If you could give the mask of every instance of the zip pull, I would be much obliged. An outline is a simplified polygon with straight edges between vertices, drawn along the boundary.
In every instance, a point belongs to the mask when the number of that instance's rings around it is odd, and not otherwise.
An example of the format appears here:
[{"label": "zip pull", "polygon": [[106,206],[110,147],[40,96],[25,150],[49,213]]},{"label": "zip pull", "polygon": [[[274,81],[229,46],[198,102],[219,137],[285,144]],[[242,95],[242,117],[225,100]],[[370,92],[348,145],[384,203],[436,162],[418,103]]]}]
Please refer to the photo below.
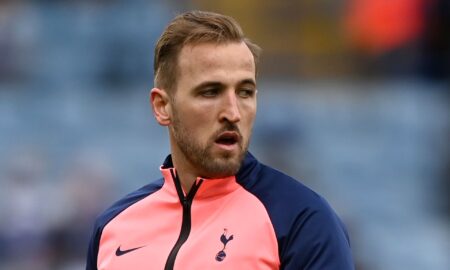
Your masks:
[{"label": "zip pull", "polygon": [[191,203],[196,193],[203,182],[205,180],[201,179],[198,181],[194,182],[194,183],[186,197],[189,203]]},{"label": "zip pull", "polygon": [[177,173],[176,175],[173,168],[170,170],[173,181],[174,181],[177,192],[180,202],[183,206],[190,206],[195,195],[201,184],[203,183],[204,179],[200,179],[199,181],[194,182],[194,183],[189,192],[185,197],[180,180]]}]

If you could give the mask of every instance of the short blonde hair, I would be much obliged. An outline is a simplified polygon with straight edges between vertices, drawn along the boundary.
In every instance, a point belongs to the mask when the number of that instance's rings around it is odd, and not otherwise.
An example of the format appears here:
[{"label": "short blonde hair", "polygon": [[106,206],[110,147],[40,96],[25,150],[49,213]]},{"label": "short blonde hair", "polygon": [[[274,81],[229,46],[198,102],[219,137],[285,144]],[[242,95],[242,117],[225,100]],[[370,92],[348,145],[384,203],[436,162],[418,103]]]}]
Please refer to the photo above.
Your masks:
[{"label": "short blonde hair", "polygon": [[245,37],[240,25],[231,17],[217,13],[201,11],[191,11],[179,15],[173,19],[163,32],[155,47],[154,62],[155,87],[164,89],[170,93],[176,86],[179,73],[178,66],[178,57],[180,52],[184,46],[189,45],[203,43],[217,43],[219,44],[233,42],[244,42],[248,47],[253,55],[256,68],[261,50],[258,46]]}]

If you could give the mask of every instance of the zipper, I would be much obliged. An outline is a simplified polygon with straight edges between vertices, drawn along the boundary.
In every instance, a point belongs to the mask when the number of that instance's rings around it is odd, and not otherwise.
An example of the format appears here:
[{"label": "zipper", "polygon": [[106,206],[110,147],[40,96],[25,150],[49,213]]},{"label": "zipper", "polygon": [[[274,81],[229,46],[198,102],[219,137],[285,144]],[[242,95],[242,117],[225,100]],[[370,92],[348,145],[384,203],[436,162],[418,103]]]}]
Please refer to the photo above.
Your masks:
[{"label": "zipper", "polygon": [[204,179],[202,179],[194,184],[188,194],[185,197],[177,174],[176,176],[172,168],[170,171],[172,176],[183,211],[182,220],[182,224],[180,232],[178,239],[170,252],[166,262],[164,270],[173,270],[174,265],[176,257],[180,248],[187,240],[191,230],[191,207],[194,196]]}]

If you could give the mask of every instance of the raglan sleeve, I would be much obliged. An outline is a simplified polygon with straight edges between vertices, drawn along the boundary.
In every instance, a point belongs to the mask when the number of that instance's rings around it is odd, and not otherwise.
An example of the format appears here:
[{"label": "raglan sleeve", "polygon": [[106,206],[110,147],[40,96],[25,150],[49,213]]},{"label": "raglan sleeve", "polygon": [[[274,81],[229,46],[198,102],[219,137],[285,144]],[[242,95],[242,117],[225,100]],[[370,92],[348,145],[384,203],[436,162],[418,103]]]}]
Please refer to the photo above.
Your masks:
[{"label": "raglan sleeve", "polygon": [[281,269],[286,270],[337,270],[354,270],[355,268],[351,253],[349,237],[345,227],[339,218],[324,200],[320,207],[309,208],[305,209],[297,215],[290,229],[280,255]]}]

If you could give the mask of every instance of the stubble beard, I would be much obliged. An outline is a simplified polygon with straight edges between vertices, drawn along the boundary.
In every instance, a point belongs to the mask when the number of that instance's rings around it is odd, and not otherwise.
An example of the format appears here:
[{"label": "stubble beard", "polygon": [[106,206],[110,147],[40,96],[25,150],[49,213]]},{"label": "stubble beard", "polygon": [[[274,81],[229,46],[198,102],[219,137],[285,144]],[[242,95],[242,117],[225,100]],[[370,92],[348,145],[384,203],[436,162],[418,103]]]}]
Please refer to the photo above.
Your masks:
[{"label": "stubble beard", "polygon": [[187,161],[200,173],[199,177],[210,178],[222,178],[234,175],[239,171],[243,160],[248,149],[249,140],[244,141],[241,135],[238,143],[239,151],[238,155],[225,152],[225,153],[213,155],[212,149],[213,147],[215,138],[221,133],[225,131],[235,131],[240,134],[239,130],[234,124],[227,122],[224,127],[213,134],[204,145],[193,137],[187,128],[181,122],[176,112],[174,112],[173,123],[171,129],[175,142]]}]

